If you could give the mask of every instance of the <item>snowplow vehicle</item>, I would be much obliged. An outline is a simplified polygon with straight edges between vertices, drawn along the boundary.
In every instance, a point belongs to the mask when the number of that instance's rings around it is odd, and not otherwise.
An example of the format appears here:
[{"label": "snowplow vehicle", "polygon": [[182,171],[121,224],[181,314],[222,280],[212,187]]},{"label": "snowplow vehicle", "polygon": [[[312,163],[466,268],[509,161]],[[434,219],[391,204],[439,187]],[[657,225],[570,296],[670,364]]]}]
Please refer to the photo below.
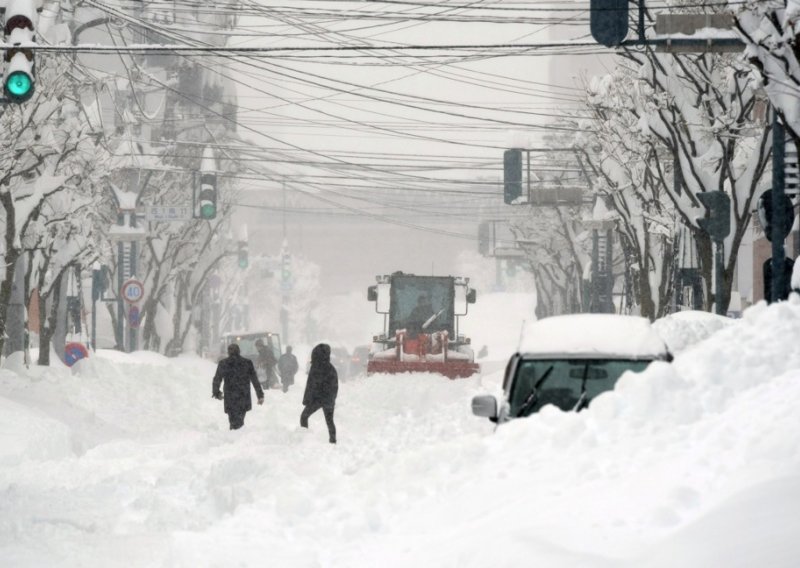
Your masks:
[{"label": "snowplow vehicle", "polygon": [[389,275],[376,277],[377,284],[368,288],[368,300],[376,303],[376,312],[384,315],[384,332],[373,337],[373,346],[367,366],[367,374],[386,373],[428,372],[440,374],[452,379],[467,377],[479,372],[480,368],[475,362],[469,338],[459,334],[458,325],[459,317],[468,314],[468,304],[476,302],[476,290],[469,288],[469,279],[449,276],[420,276],[398,272]]}]

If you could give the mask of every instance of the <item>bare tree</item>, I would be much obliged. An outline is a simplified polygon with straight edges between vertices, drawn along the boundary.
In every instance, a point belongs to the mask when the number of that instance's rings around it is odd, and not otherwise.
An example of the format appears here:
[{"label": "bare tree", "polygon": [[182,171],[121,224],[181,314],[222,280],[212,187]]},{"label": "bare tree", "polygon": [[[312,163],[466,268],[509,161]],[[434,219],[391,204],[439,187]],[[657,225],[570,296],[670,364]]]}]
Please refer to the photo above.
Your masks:
[{"label": "bare tree", "polygon": [[[6,106],[0,118],[0,129],[9,134],[0,141],[0,202],[3,214],[4,242],[3,259],[6,269],[0,284],[0,351],[3,347],[12,285],[18,260],[25,252],[27,242],[37,243],[39,254],[54,254],[52,234],[57,241],[64,234],[59,225],[66,222],[67,217],[83,204],[81,196],[93,195],[99,185],[99,180],[105,173],[102,157],[101,137],[94,131],[76,92],[80,78],[75,76],[79,72],[65,56],[41,56],[37,69],[38,89],[33,98],[21,106]],[[46,228],[48,217],[54,230]],[[60,208],[54,205],[56,200],[63,204]]]}]

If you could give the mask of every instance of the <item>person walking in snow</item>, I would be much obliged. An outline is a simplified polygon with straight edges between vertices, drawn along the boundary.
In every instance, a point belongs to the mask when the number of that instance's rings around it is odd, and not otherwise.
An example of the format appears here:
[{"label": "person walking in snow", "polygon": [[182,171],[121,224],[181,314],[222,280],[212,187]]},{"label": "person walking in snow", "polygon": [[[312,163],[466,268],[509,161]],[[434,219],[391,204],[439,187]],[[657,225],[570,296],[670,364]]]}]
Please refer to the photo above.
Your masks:
[{"label": "person walking in snow", "polygon": [[[212,397],[224,401],[224,411],[228,416],[231,430],[238,429],[243,426],[246,412],[252,409],[250,389],[251,384],[256,391],[259,406],[264,403],[264,394],[256,374],[252,361],[241,356],[239,344],[232,343],[227,348],[228,356],[219,362],[212,384]],[[224,390],[220,392],[221,382]]]},{"label": "person walking in snow", "polygon": [[258,352],[256,362],[259,368],[264,369],[265,375],[265,382],[262,386],[266,389],[272,388],[277,382],[277,377],[275,371],[277,360],[271,348],[265,345],[263,339],[259,339],[255,342],[255,346]]},{"label": "person walking in snow", "polygon": [[313,413],[322,408],[325,418],[329,434],[329,443],[336,444],[336,430],[334,422],[334,411],[335,403],[338,392],[338,373],[330,361],[330,346],[322,343],[313,348],[311,356],[311,364],[303,399],[304,409],[300,418],[301,427],[308,428],[308,419]]},{"label": "person walking in snow", "polygon": [[282,384],[283,392],[287,392],[289,387],[294,383],[294,378],[299,368],[298,362],[295,356],[293,355],[291,346],[287,346],[284,354],[282,354],[278,361],[278,369]]}]

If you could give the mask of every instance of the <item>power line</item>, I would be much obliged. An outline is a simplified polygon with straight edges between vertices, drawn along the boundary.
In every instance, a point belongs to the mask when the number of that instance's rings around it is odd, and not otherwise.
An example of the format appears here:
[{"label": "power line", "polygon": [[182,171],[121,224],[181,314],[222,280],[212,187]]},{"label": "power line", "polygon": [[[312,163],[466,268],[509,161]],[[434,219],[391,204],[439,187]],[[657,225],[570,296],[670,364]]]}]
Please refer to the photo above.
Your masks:
[{"label": "power line", "polygon": [[[114,46],[90,44],[68,45],[30,45],[25,48],[37,51],[63,53],[72,53],[151,54],[180,54],[197,56],[227,54],[241,55],[306,52],[329,52],[372,51],[421,51],[438,50],[442,51],[465,50],[529,50],[571,48],[596,48],[600,51],[596,42],[554,42],[550,43],[522,44],[466,44],[371,46],[289,46],[281,47],[259,46],[195,46],[175,44],[155,44]],[[0,49],[9,49],[14,46],[8,44],[0,44]]]}]

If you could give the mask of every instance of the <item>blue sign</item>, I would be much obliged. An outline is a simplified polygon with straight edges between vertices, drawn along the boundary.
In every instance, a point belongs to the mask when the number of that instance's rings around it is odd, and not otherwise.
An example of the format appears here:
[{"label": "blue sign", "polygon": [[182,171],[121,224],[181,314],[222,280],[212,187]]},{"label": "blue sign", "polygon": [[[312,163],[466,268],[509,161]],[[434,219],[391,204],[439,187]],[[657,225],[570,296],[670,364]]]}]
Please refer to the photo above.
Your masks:
[{"label": "blue sign", "polygon": [[129,324],[132,329],[138,328],[140,323],[140,312],[138,307],[134,305],[130,307],[128,317]]},{"label": "blue sign", "polygon": [[80,359],[87,358],[89,355],[88,351],[84,345],[80,343],[72,342],[65,345],[64,357],[64,361],[67,366],[71,366]]}]

